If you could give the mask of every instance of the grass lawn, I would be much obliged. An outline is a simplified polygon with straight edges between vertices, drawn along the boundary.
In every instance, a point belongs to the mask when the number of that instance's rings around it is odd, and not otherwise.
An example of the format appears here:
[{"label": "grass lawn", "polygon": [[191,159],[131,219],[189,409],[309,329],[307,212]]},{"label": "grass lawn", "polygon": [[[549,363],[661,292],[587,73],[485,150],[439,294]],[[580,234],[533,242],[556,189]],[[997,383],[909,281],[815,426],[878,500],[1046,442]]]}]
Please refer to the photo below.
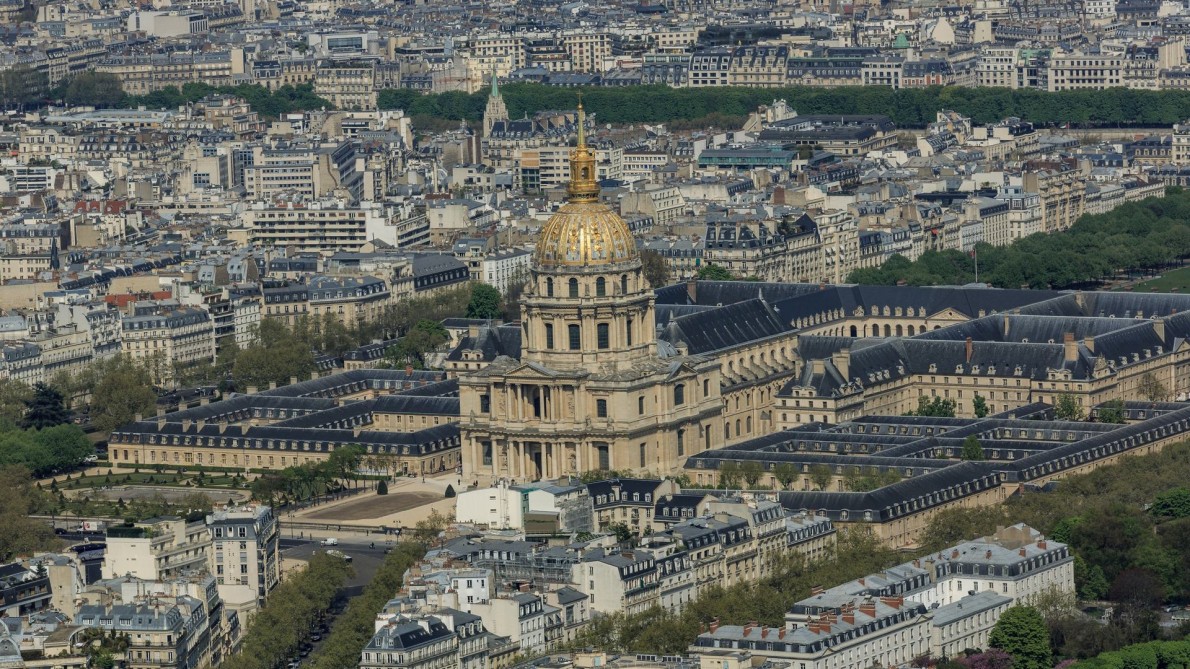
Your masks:
[{"label": "grass lawn", "polygon": [[1134,287],[1132,292],[1190,293],[1190,267],[1183,267],[1163,273],[1161,276],[1138,284]]}]

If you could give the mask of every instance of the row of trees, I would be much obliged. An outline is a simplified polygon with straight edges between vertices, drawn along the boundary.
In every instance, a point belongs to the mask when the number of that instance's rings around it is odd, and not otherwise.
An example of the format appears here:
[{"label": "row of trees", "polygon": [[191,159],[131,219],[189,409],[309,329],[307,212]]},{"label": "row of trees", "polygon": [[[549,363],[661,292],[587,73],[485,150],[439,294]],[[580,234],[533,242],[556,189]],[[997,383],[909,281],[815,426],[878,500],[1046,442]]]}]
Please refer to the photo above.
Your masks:
[{"label": "row of trees", "polygon": [[329,636],[311,659],[310,664],[314,669],[337,669],[359,665],[361,651],[371,639],[375,631],[374,621],[377,615],[402,586],[405,572],[424,555],[424,548],[419,543],[403,542],[386,556],[373,578],[364,589],[361,595],[353,598],[345,611],[336,621]]},{"label": "row of trees", "polygon": [[351,568],[340,558],[323,554],[314,554],[304,569],[286,578],[269,596],[264,607],[254,615],[242,640],[242,651],[226,659],[223,666],[229,669],[275,669],[284,658],[294,656],[312,625],[329,608],[350,574]]},{"label": "row of trees", "polygon": [[254,498],[275,507],[280,503],[305,501],[336,490],[340,487],[340,481],[359,479],[358,471],[364,459],[364,449],[356,444],[334,449],[326,460],[288,467],[278,472],[267,472],[252,482],[251,490]]},{"label": "row of trees", "polygon": [[[1141,91],[1121,89],[1051,92],[1028,89],[941,87],[896,90],[885,87],[846,87],[825,89],[814,87],[749,88],[672,88],[664,86],[632,86],[626,87],[581,89],[584,105],[602,123],[658,123],[683,121],[732,122],[777,99],[784,99],[801,114],[881,114],[890,116],[900,127],[922,128],[935,121],[938,110],[954,110],[983,125],[1016,115],[1038,125],[1071,125],[1089,127],[1166,127],[1190,116],[1190,91]],[[411,115],[456,121],[481,119],[489,91],[484,89],[472,94],[454,92],[426,95],[410,90],[385,90],[379,94],[380,109],[402,109]],[[500,88],[512,118],[544,109],[574,108],[576,90],[528,83],[510,83]]]},{"label": "row of trees", "polygon": [[[1127,270],[1151,271],[1164,268],[1190,255],[1190,194],[1180,188],[1170,187],[1165,198],[1153,198],[1137,203],[1129,203],[1104,214],[1082,216],[1067,230],[1051,234],[1040,233],[1024,238],[1009,246],[976,245],[981,281],[1003,288],[1067,289],[1093,284]],[[975,280],[975,259],[964,252],[949,250],[927,252],[914,262],[898,255],[889,259],[880,267],[854,270],[848,277],[848,282],[884,285],[961,285]]]}]

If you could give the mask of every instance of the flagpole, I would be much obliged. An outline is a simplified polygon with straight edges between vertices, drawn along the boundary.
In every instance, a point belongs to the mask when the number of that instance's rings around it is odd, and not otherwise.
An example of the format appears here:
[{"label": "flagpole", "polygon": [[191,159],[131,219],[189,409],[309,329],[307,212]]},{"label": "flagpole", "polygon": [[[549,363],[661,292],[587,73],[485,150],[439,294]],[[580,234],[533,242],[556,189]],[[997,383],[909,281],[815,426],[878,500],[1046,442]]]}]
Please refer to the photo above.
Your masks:
[{"label": "flagpole", "polygon": [[973,252],[975,275],[975,282],[979,283],[978,253],[977,246],[973,246]]}]

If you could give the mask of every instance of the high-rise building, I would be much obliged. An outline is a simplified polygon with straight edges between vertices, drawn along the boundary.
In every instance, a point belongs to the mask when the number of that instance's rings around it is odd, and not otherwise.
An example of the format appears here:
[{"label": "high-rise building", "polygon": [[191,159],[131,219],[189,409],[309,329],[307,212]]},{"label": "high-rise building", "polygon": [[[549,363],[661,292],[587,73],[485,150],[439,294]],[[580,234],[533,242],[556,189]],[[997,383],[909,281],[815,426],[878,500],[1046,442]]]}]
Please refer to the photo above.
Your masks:
[{"label": "high-rise building", "polygon": [[244,602],[253,599],[261,605],[280,579],[280,535],[278,522],[270,506],[260,505],[220,509],[207,516],[205,522],[212,541],[209,569],[216,578],[221,597],[230,603]]}]

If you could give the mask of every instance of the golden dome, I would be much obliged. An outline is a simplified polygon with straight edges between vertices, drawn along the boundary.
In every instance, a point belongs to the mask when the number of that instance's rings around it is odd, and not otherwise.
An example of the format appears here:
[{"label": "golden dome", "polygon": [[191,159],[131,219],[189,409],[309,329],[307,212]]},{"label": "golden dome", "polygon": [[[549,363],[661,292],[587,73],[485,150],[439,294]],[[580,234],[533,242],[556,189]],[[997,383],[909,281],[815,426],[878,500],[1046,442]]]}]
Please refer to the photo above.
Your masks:
[{"label": "golden dome", "polygon": [[596,171],[594,154],[585,143],[585,114],[580,100],[578,107],[578,140],[576,148],[571,152],[571,180],[568,186],[568,202],[546,222],[536,245],[535,262],[540,267],[577,267],[623,263],[638,258],[635,240],[625,221],[607,206],[598,200],[599,187],[595,177]]}]

